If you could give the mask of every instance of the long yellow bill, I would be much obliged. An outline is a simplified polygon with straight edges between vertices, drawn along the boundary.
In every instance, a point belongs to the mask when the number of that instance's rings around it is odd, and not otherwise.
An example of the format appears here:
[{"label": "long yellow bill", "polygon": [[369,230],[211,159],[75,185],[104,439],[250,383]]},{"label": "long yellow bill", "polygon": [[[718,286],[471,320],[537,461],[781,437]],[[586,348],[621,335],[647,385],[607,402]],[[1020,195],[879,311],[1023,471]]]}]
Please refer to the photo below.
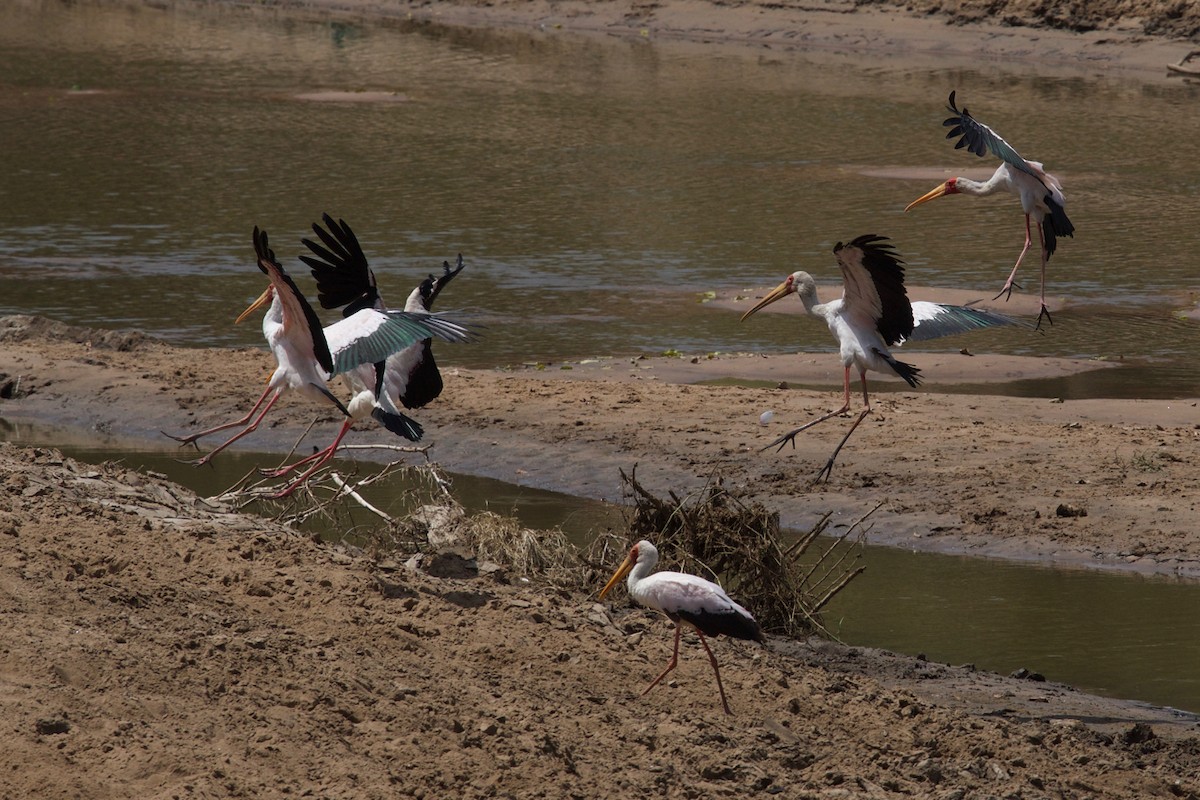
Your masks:
[{"label": "long yellow bill", "polygon": [[634,565],[634,563],[628,554],[624,560],[599,594],[599,599],[602,601],[610,590],[624,579],[632,569]]},{"label": "long yellow bill", "polygon": [[792,280],[789,278],[770,292],[756,305],[750,309],[741,317],[741,321],[743,321],[754,313],[768,305],[790,294],[794,291]]},{"label": "long yellow bill", "polygon": [[947,194],[949,188],[947,183],[942,183],[937,187],[910,203],[905,209],[906,212],[917,206]]},{"label": "long yellow bill", "polygon": [[238,324],[255,311],[265,305],[271,302],[274,288],[271,284],[266,289],[242,314],[237,317],[234,324]]}]

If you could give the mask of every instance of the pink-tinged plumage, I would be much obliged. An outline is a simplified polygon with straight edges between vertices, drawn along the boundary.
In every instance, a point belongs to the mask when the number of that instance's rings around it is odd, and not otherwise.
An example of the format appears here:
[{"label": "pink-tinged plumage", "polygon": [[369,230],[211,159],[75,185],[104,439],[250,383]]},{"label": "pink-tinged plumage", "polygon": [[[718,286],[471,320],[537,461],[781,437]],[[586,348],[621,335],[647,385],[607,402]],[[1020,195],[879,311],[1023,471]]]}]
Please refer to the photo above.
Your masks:
[{"label": "pink-tinged plumage", "polygon": [[267,289],[236,319],[239,323],[254,311],[267,305],[262,330],[277,363],[265,390],[248,413],[240,419],[185,436],[168,435],[184,444],[194,444],[197,440],[215,432],[241,426],[240,431],[194,463],[203,464],[230,445],[257,429],[267,413],[285,393],[293,392],[320,403],[331,403],[348,418],[332,444],[318,453],[269,474],[278,477],[306,464],[310,467],[276,496],[287,496],[332,457],[356,417],[365,416],[374,404],[357,395],[346,406],[329,391],[327,384],[330,377],[385,358],[392,353],[432,336],[460,342],[470,338],[470,330],[446,319],[423,313],[387,312],[366,308],[324,329],[315,312],[270,249],[266,232],[254,227],[253,238],[258,267],[270,280]]},{"label": "pink-tinged plumage", "polygon": [[996,313],[959,306],[909,301],[904,282],[904,264],[886,237],[865,234],[844,245],[840,241],[833,251],[842,274],[844,288],[842,297],[826,303],[819,303],[814,279],[808,272],[796,271],[742,316],[742,321],[766,306],[792,294],[798,295],[808,313],[824,319],[837,342],[844,373],[844,401],[841,407],[781,436],[762,449],[794,444],[797,434],[850,409],[850,372],[852,367],[858,370],[864,402],[863,408],[818,475],[817,480],[828,479],[838,454],[856,428],[871,411],[866,375],[869,370],[895,373],[915,389],[921,381],[919,368],[894,358],[889,349],[910,339],[928,339],[994,325],[1020,324],[1016,320]]},{"label": "pink-tinged plumage", "polygon": [[1011,145],[988,126],[975,119],[965,107],[960,111],[955,104],[955,92],[951,91],[947,108],[952,114],[942,125],[953,128],[947,135],[948,139],[958,138],[956,149],[964,148],[982,158],[988,151],[1003,161],[990,178],[982,182],[962,177],[953,177],[908,205],[905,211],[942,196],[961,193],[972,196],[987,196],[1001,191],[1019,197],[1025,217],[1025,235],[1023,248],[1003,287],[997,295],[1011,295],[1017,270],[1032,243],[1031,219],[1037,228],[1041,255],[1041,308],[1038,319],[1038,327],[1043,317],[1053,323],[1045,302],[1045,275],[1048,258],[1056,252],[1058,238],[1073,236],[1074,227],[1065,212],[1065,199],[1059,179],[1045,170],[1042,163],[1025,159]]},{"label": "pink-tinged plumage", "polygon": [[710,659],[725,712],[731,713],[721,680],[716,660],[704,637],[722,635],[748,640],[765,641],[763,632],[751,614],[734,600],[717,584],[694,575],[671,571],[653,572],[658,560],[658,551],[649,541],[643,540],[632,546],[628,555],[599,594],[601,600],[626,576],[629,595],[636,603],[663,612],[676,624],[673,655],[666,668],[642,692],[643,696],[661,681],[677,664],[682,625],[686,623],[695,628]]}]

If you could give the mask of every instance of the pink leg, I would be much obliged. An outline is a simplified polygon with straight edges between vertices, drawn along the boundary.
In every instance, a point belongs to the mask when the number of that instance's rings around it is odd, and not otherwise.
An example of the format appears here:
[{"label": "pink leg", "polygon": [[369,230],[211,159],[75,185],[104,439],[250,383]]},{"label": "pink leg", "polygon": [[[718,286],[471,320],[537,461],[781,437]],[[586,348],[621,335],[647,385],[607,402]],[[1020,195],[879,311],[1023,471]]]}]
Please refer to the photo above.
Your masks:
[{"label": "pink leg", "polygon": [[667,666],[646,688],[640,696],[644,696],[652,689],[670,672],[677,666],[679,647],[681,632],[680,623],[675,623],[675,634],[673,655]]},{"label": "pink leg", "polygon": [[314,455],[303,459],[290,467],[284,469],[280,474],[285,474],[301,464],[312,462],[312,466],[281,491],[271,496],[275,498],[281,498],[289,496],[298,487],[303,484],[318,470],[331,460],[342,440],[353,424],[353,419],[347,419],[331,445]]},{"label": "pink leg", "polygon": [[[1030,219],[1029,214],[1025,214],[1025,238],[1024,245],[1015,265],[1006,282],[998,294],[992,299],[996,299],[1003,295],[1007,295],[1006,300],[1011,298],[1012,288],[1016,285],[1014,282],[1015,275],[1026,253],[1030,247],[1032,242],[1031,238]],[[1041,238],[1040,223],[1039,224],[1039,239]]]},{"label": "pink leg", "polygon": [[199,466],[206,464],[217,454],[230,445],[257,429],[258,426],[267,413],[273,406],[281,396],[281,392],[276,392],[269,402],[262,409],[258,416],[249,424],[245,428],[198,460],[192,462],[194,465]]},{"label": "pink leg", "polygon": [[258,410],[271,392],[271,388],[269,384],[258,400],[246,415],[241,419],[220,425],[186,436],[177,436],[162,431],[163,434],[185,445],[194,443],[201,438],[220,431],[239,426],[246,425]]},{"label": "pink leg", "polygon": [[864,406],[859,415],[837,446],[824,467],[814,480],[819,482],[823,478],[826,482],[830,476],[836,458],[852,434],[867,415],[872,412],[867,388],[866,371],[860,368],[860,379],[863,391]]},{"label": "pink leg", "polygon": [[787,433],[760,449],[760,452],[773,447],[777,447],[777,452],[781,451],[784,445],[790,441],[795,448],[795,436],[800,433],[828,419],[846,412],[850,407],[850,367],[846,366],[844,370],[844,401],[843,406],[803,425]]},{"label": "pink leg", "polygon": [[728,715],[732,715],[723,687],[716,659],[708,645],[702,632],[697,629],[700,640],[706,651],[715,674],[721,699],[725,713]]}]

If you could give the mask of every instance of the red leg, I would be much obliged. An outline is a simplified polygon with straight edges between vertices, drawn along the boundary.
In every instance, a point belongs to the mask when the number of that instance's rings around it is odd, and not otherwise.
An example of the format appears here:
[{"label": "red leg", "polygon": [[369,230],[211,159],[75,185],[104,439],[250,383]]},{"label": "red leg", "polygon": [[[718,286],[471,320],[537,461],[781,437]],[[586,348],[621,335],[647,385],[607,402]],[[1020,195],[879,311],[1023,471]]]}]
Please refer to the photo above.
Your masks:
[{"label": "red leg", "polygon": [[193,462],[194,465],[199,466],[207,463],[217,454],[233,443],[256,430],[259,425],[266,414],[273,406],[281,396],[281,392],[276,392],[269,402],[262,409],[256,418],[241,431],[211,451],[201,458]]},{"label": "red leg", "polygon": [[836,458],[852,434],[867,415],[872,412],[867,387],[866,374],[865,370],[860,369],[860,379],[863,391],[864,406],[859,415],[837,446],[824,467],[814,480],[819,481],[823,479],[827,481],[831,473]]},{"label": "red leg", "polygon": [[830,418],[847,412],[850,407],[850,367],[846,366],[844,370],[844,402],[843,406],[803,425],[787,433],[760,449],[764,450],[777,446],[777,452],[781,451],[784,445],[790,441],[795,448],[794,440],[796,435]]},{"label": "red leg", "polygon": [[313,474],[333,458],[340,443],[353,424],[353,419],[346,419],[343,424],[333,443],[323,450],[284,469],[280,474],[285,474],[304,463],[313,462],[307,470],[281,491],[273,495],[274,498],[281,498],[289,496],[293,491],[308,480]]},{"label": "red leg", "polygon": [[700,640],[706,651],[715,674],[720,695],[724,710],[727,715],[731,715],[732,713],[726,698],[721,679],[717,662],[714,655],[709,647],[703,634],[697,629]]},{"label": "red leg", "polygon": [[163,434],[179,442],[183,445],[193,444],[199,439],[214,433],[231,428],[247,424],[272,391],[269,383],[267,387],[247,414],[240,419],[220,425],[186,436],[177,436],[162,431]]},{"label": "red leg", "polygon": [[675,623],[675,630],[674,648],[672,657],[666,668],[646,688],[640,696],[644,696],[652,689],[671,671],[677,666],[681,629],[679,623]]}]

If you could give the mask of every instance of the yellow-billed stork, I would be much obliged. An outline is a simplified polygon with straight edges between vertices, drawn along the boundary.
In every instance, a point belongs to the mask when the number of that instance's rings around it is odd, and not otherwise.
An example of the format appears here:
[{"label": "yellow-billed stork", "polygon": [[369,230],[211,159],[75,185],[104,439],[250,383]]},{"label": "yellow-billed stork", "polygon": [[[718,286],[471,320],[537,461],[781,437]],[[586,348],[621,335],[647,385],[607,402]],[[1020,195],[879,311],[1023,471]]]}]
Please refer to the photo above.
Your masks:
[{"label": "yellow-billed stork", "polygon": [[958,138],[955,149],[964,148],[982,158],[989,151],[1003,162],[987,181],[981,182],[962,177],[953,177],[909,204],[905,211],[942,196],[961,193],[972,196],[985,196],[1003,191],[1018,196],[1025,214],[1025,235],[1023,248],[1006,282],[996,297],[1003,295],[1011,296],[1015,275],[1031,243],[1031,218],[1038,228],[1041,257],[1041,307],[1037,323],[1039,328],[1043,317],[1052,324],[1052,320],[1045,302],[1045,278],[1047,261],[1056,250],[1058,238],[1073,236],[1074,227],[1064,211],[1065,199],[1059,179],[1044,170],[1042,163],[1025,159],[1006,141],[988,126],[975,119],[965,107],[960,111],[956,105],[954,91],[949,94],[948,109],[952,115],[943,122],[943,126],[952,128],[945,138]]},{"label": "yellow-billed stork", "polygon": [[719,585],[694,575],[671,571],[653,572],[658,560],[658,551],[649,541],[643,540],[635,544],[598,596],[602,600],[615,585],[628,576],[627,585],[630,597],[639,604],[662,612],[675,623],[675,632],[673,654],[667,666],[642,692],[643,697],[677,666],[682,626],[687,623],[696,630],[714,671],[725,714],[732,714],[724,691],[716,659],[708,645],[705,636],[725,635],[746,640],[765,641],[764,633],[749,611],[731,599]]},{"label": "yellow-billed stork", "polygon": [[[312,228],[320,242],[306,238],[301,241],[313,254],[299,256],[308,265],[317,284],[319,303],[326,309],[343,308],[343,316],[349,316],[364,308],[386,311],[387,307],[378,288],[375,276],[354,232],[344,220],[335,220],[327,213],[323,215],[324,228],[314,222]],[[444,384],[432,351],[432,339],[427,338],[389,356],[384,363],[362,366],[342,377],[357,387],[372,386],[383,401],[413,409],[423,407],[441,394]],[[430,312],[438,295],[465,267],[460,253],[453,271],[448,262],[443,262],[443,274],[436,278],[431,274],[411,291],[404,308],[410,312]]]},{"label": "yellow-billed stork", "polygon": [[220,430],[244,426],[239,432],[195,462],[204,465],[219,452],[255,430],[279,398],[290,391],[320,403],[333,403],[347,418],[331,446],[271,474],[279,477],[306,463],[312,466],[277,495],[285,497],[331,458],[355,419],[371,415],[390,428],[387,413],[371,396],[356,396],[345,405],[328,390],[327,381],[334,375],[387,359],[388,355],[431,336],[457,342],[470,340],[470,330],[445,318],[424,313],[386,312],[364,309],[323,329],[316,313],[270,249],[267,234],[256,226],[252,235],[259,269],[269,278],[268,288],[235,320],[239,323],[256,310],[270,304],[263,321],[263,332],[278,364],[261,396],[244,418],[186,436],[170,436],[186,445]]},{"label": "yellow-billed stork", "polygon": [[808,313],[824,319],[838,343],[844,371],[844,403],[841,407],[783,435],[763,448],[782,447],[789,442],[794,445],[797,434],[850,409],[850,369],[857,366],[862,387],[864,407],[815,479],[828,479],[838,454],[856,428],[871,410],[866,377],[867,370],[895,373],[914,388],[921,384],[920,370],[913,365],[897,360],[888,347],[912,340],[930,339],[992,326],[1022,324],[1013,318],[981,309],[920,301],[910,303],[904,283],[904,266],[887,237],[870,234],[857,237],[848,244],[838,243],[833,251],[843,276],[843,296],[828,303],[819,303],[814,279],[808,272],[794,272],[741,317],[743,321],[764,307],[791,294],[797,294]]}]

